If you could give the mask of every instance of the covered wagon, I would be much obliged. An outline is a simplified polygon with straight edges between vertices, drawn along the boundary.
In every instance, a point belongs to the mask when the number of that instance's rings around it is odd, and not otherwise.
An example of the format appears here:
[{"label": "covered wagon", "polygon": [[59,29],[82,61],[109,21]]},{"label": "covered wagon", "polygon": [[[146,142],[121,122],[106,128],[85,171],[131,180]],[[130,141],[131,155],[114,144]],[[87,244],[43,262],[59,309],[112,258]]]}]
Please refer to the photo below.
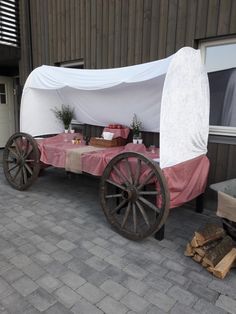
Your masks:
[{"label": "covered wagon", "polygon": [[[25,84],[22,97],[20,119],[21,132],[11,136],[6,145],[4,153],[4,172],[9,183],[16,189],[23,190],[29,187],[37,177],[40,169],[40,162],[67,169],[66,163],[70,155],[79,168],[70,171],[87,173],[101,177],[100,192],[101,204],[106,217],[113,228],[125,237],[136,240],[144,238],[163,229],[170,208],[178,207],[204,193],[210,163],[206,157],[209,125],[209,99],[208,78],[201,61],[200,51],[185,47],[166,59],[133,66],[114,69],[92,70],[69,69],[50,66],[42,66],[34,70],[29,76]],[[143,131],[160,133],[160,146],[158,152],[152,153],[142,144],[128,144],[124,146],[97,150],[92,146],[82,143],[76,147],[64,139],[63,128],[55,118],[52,109],[60,108],[62,104],[68,104],[75,109],[76,119],[81,123],[103,126],[113,123],[129,126],[135,112],[143,121]],[[46,139],[37,139],[37,137],[51,134],[60,134]]]}]

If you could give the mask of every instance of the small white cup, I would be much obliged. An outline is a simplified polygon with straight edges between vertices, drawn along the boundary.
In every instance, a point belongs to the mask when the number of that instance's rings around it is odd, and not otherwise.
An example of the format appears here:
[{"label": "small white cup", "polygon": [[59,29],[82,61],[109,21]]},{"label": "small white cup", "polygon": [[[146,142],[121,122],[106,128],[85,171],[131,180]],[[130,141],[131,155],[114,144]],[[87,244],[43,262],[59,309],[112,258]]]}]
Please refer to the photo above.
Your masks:
[{"label": "small white cup", "polygon": [[138,139],[133,139],[133,144],[138,144]]},{"label": "small white cup", "polygon": [[138,144],[142,144],[143,143],[143,139],[138,139],[137,142]]},{"label": "small white cup", "polygon": [[75,133],[75,131],[76,130],[72,129],[71,128],[70,133]]}]

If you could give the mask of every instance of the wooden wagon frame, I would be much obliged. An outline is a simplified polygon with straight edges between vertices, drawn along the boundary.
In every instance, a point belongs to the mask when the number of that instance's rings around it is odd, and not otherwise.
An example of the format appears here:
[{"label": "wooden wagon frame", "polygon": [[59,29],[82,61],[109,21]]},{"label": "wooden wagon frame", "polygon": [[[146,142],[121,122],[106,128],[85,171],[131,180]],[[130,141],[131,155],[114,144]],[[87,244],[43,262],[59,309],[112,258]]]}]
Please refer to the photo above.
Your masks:
[{"label": "wooden wagon frame", "polygon": [[[126,93],[132,83],[132,88],[139,87],[139,93],[146,89],[152,93],[156,82],[163,90],[160,96],[150,103],[153,110],[146,110],[139,115],[144,118],[144,130],[149,131],[160,132],[160,164],[140,152],[128,150],[115,155],[107,164],[101,176],[100,191],[100,198],[102,207],[107,220],[118,233],[132,240],[140,240],[156,232],[158,238],[162,238],[164,231],[164,226],[170,208],[176,207],[202,194],[205,189],[209,164],[205,154],[207,145],[209,110],[208,79],[201,64],[199,51],[189,48],[183,48],[165,62],[151,63],[140,67],[140,73],[135,67],[130,67],[125,71],[126,75],[128,70],[135,73],[133,81],[129,77],[126,88]],[[48,133],[55,134],[61,131],[60,127],[56,122],[47,124],[48,114],[52,120],[50,109],[56,106],[59,107],[63,99],[58,96],[58,90],[66,90],[65,95],[68,95],[68,81],[65,86],[55,87],[56,97],[52,97],[50,85],[48,95],[49,99],[44,115],[39,111],[36,121],[31,121],[33,112],[37,113],[39,102],[47,100],[42,86],[38,87],[34,85],[39,81],[31,75],[26,83],[23,94],[21,108],[21,132],[12,135],[6,144],[3,157],[4,172],[7,180],[12,187],[19,190],[24,190],[30,187],[38,177],[40,170],[40,151],[38,143],[33,136]],[[118,115],[113,111],[112,121],[127,125],[127,118],[133,115],[137,99],[132,103],[132,97],[133,89],[128,96],[131,108],[127,109],[127,114]],[[176,180],[171,181],[171,175],[181,173],[180,181]],[[84,87],[86,93],[97,91],[98,86],[90,88]],[[117,91],[113,85],[108,88],[102,87],[103,92],[110,88],[116,96]],[[157,116],[161,116],[158,128],[153,128]],[[86,79],[88,74],[97,76],[98,72],[91,70],[85,73]],[[106,72],[107,80],[103,78],[103,84],[108,85],[110,73]],[[68,69],[62,69],[63,75],[68,72],[68,75],[76,73]],[[100,125],[106,125],[108,118],[104,110],[105,119]],[[176,110],[176,103],[181,103],[181,110]],[[81,108],[78,105],[77,115],[81,117]],[[120,88],[125,84],[122,78],[122,84],[117,84],[120,94]],[[86,70],[75,70],[83,76]],[[183,124],[183,115],[187,116],[188,121]],[[141,109],[148,107],[149,98]],[[117,81],[116,77],[112,71],[112,80]],[[156,101],[160,102],[159,109],[155,112],[157,106]],[[87,123],[91,121],[84,118],[81,122]],[[101,75],[107,70],[98,70]],[[50,75],[54,68],[49,66]],[[78,91],[80,94],[82,88],[80,84]],[[185,188],[189,188],[190,192],[186,193]],[[141,75],[147,76],[141,81]],[[31,101],[35,103],[29,108]],[[59,70],[55,69],[56,77]],[[75,85],[70,87],[75,91]],[[95,102],[100,100],[93,97]],[[158,71],[154,70],[157,64]],[[34,93],[39,94],[37,99]],[[44,74],[44,69],[39,70]],[[151,69],[148,75],[147,69]],[[150,118],[150,124],[146,117]],[[54,98],[58,103],[53,102]],[[43,124],[45,120],[45,130]],[[182,195],[178,199],[178,194]]]}]

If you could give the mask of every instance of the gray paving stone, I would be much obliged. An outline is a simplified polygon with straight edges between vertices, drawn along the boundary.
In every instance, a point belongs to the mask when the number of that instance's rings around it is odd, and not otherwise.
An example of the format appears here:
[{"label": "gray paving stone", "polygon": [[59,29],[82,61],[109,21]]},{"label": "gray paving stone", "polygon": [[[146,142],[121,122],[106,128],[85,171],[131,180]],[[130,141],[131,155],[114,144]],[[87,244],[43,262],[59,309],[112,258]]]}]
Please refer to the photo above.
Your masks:
[{"label": "gray paving stone", "polygon": [[148,287],[152,287],[152,288],[164,293],[168,290],[169,290],[172,285],[172,283],[161,277],[152,273],[145,277],[144,282],[150,286]]},{"label": "gray paving stone", "polygon": [[44,266],[52,262],[53,262],[53,258],[51,256],[40,251],[41,252],[38,252],[32,256],[32,260],[33,258],[39,265]]},{"label": "gray paving stone", "polygon": [[68,252],[76,248],[76,245],[73,243],[67,240],[63,240],[61,241],[56,244],[57,246],[58,247],[67,252]]},{"label": "gray paving stone", "polygon": [[167,294],[180,303],[186,305],[190,306],[196,299],[196,298],[193,294],[186,290],[176,285],[172,287],[171,287],[167,293]]},{"label": "gray paving stone", "polygon": [[60,303],[58,302],[52,306],[45,311],[44,313],[47,314],[72,314],[72,312],[63,305]]},{"label": "gray paving stone", "polygon": [[124,287],[120,284],[117,283],[112,280],[108,279],[110,280],[105,281],[100,287],[102,289],[109,295],[114,298],[114,299],[119,300],[123,297],[128,293],[128,289]]},{"label": "gray paving stone", "polygon": [[125,314],[128,310],[128,308],[123,304],[113,299],[109,296],[107,296],[96,305],[105,313],[108,314]]},{"label": "gray paving stone", "polygon": [[108,267],[110,265],[107,262],[100,258],[95,256],[94,256],[90,258],[85,261],[86,264],[98,271],[102,271]]},{"label": "gray paving stone", "polygon": [[148,285],[141,281],[128,276],[125,280],[124,279],[123,285],[137,294],[141,296],[143,296],[148,289],[149,289]]},{"label": "gray paving stone", "polygon": [[94,304],[95,304],[101,300],[101,299],[105,297],[106,294],[105,294],[103,290],[98,288],[90,283],[86,283],[78,289],[76,291],[84,298],[90,302]]},{"label": "gray paving stone", "polygon": [[37,280],[40,277],[45,273],[45,270],[41,267],[35,263],[34,262],[22,268],[21,270],[33,280]]},{"label": "gray paving stone", "polygon": [[81,298],[82,297],[70,288],[66,286],[62,286],[62,287],[55,291],[54,293],[57,298],[58,298],[59,302],[61,302],[65,307],[70,308],[78,302]]},{"label": "gray paving stone", "polygon": [[31,244],[29,243],[27,243],[23,245],[18,248],[20,252],[21,251],[24,254],[28,256],[33,254],[37,252],[37,248]]},{"label": "gray paving stone", "polygon": [[59,280],[55,278],[49,274],[46,274],[40,278],[36,281],[37,284],[46,290],[46,291],[51,292],[57,289],[63,285],[63,283]]},{"label": "gray paving stone", "polygon": [[149,273],[146,271],[142,268],[134,264],[128,264],[123,270],[128,274],[138,279],[142,279]]},{"label": "gray paving stone", "polygon": [[219,293],[215,291],[201,285],[193,282],[189,285],[188,286],[188,291],[197,296],[213,303],[215,302],[219,295]]},{"label": "gray paving stone", "polygon": [[14,291],[10,284],[7,283],[4,279],[0,278],[0,299],[2,299],[6,297],[12,293],[14,292]]},{"label": "gray paving stone", "polygon": [[25,267],[26,266],[27,266],[32,263],[32,260],[25,255],[24,254],[21,254],[17,255],[10,259],[10,262],[18,268],[20,268],[20,269]]},{"label": "gray paving stone", "polygon": [[193,309],[192,308],[185,305],[184,304],[176,303],[170,312],[170,314],[200,314],[200,312],[198,312]]},{"label": "gray paving stone", "polygon": [[224,310],[207,301],[203,299],[199,299],[194,306],[194,309],[200,313],[205,314],[225,314],[228,313]]},{"label": "gray paving stone", "polygon": [[24,276],[24,273],[18,269],[14,268],[12,269],[11,269],[6,272],[5,272],[1,275],[8,283],[12,283],[21,277]]},{"label": "gray paving stone", "polygon": [[30,303],[23,297],[19,294],[15,292],[16,293],[13,293],[1,300],[2,305],[5,307],[8,312],[9,313],[14,314],[18,314],[22,313],[22,314],[26,312],[26,310],[30,308]]},{"label": "gray paving stone", "polygon": [[43,242],[38,243],[37,246],[41,251],[47,254],[53,253],[54,252],[58,249],[57,247],[48,242],[43,241]]},{"label": "gray paving stone", "polygon": [[49,264],[43,267],[50,273],[50,274],[56,277],[60,276],[63,272],[64,273],[67,269],[64,265],[57,261],[54,261]]},{"label": "gray paving stone", "polygon": [[74,314],[100,314],[104,313],[104,312],[100,310],[95,306],[90,303],[84,299],[82,299],[72,307],[71,310]]},{"label": "gray paving stone", "polygon": [[45,311],[46,310],[51,306],[57,302],[57,300],[50,294],[44,290],[40,288],[39,288],[30,295],[29,295],[27,299],[35,308],[41,312]]},{"label": "gray paving stone", "polygon": [[216,306],[219,307],[227,312],[232,313],[230,314],[235,314],[236,312],[236,300],[224,295],[220,295],[217,301],[216,302]]},{"label": "gray paving stone", "polygon": [[162,310],[166,311],[166,312],[170,311],[176,302],[176,300],[171,297],[170,297],[163,293],[157,291],[151,290],[150,290],[144,295],[145,299],[155,305]]},{"label": "gray paving stone", "polygon": [[102,258],[103,260],[106,256],[107,257],[112,254],[112,252],[100,246],[97,245],[93,246],[93,247],[89,249],[89,252],[96,256]]},{"label": "gray paving stone", "polygon": [[52,253],[51,256],[52,257],[59,262],[63,264],[71,260],[73,257],[72,255],[62,250],[58,249],[58,250]]},{"label": "gray paving stone", "polygon": [[26,296],[30,294],[38,288],[38,285],[34,283],[31,279],[26,276],[24,276],[14,282],[12,285],[22,296]]},{"label": "gray paving stone", "polygon": [[176,283],[180,285],[185,285],[188,280],[187,278],[180,274],[173,271],[170,271],[170,273],[169,271],[165,277],[167,280],[171,280],[171,281]]},{"label": "gray paving stone", "polygon": [[187,277],[197,283],[203,286],[205,286],[209,285],[209,284],[212,280],[212,278],[210,274],[205,272],[203,273],[205,274],[194,271],[189,271],[191,272],[187,272]]},{"label": "gray paving stone", "polygon": [[78,289],[81,286],[86,283],[86,280],[77,274],[71,271],[66,271],[63,275],[59,276],[59,279],[65,284],[74,290]]},{"label": "gray paving stone", "polygon": [[123,303],[129,308],[134,311],[143,311],[148,307],[149,303],[143,298],[139,296],[133,292],[130,292],[124,296],[121,300],[122,304]]}]

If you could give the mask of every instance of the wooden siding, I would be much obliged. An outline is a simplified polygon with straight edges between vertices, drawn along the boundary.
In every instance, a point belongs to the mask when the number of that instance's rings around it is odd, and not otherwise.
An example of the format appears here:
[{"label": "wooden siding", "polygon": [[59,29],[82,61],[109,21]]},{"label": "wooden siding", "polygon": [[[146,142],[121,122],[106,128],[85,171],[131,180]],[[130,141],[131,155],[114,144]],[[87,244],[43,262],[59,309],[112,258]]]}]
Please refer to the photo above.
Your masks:
[{"label": "wooden siding", "polygon": [[[236,34],[236,0],[20,0],[21,20],[22,54],[20,71],[21,83],[23,84],[30,71],[30,67],[34,68],[43,64],[53,65],[60,62],[84,58],[85,68],[103,68],[125,66],[163,58],[173,53],[185,45],[196,47],[199,39]],[[31,25],[32,56],[32,66],[29,66],[30,47],[27,38],[29,38],[29,20]],[[31,18],[27,17],[27,5],[29,7]]]}]

